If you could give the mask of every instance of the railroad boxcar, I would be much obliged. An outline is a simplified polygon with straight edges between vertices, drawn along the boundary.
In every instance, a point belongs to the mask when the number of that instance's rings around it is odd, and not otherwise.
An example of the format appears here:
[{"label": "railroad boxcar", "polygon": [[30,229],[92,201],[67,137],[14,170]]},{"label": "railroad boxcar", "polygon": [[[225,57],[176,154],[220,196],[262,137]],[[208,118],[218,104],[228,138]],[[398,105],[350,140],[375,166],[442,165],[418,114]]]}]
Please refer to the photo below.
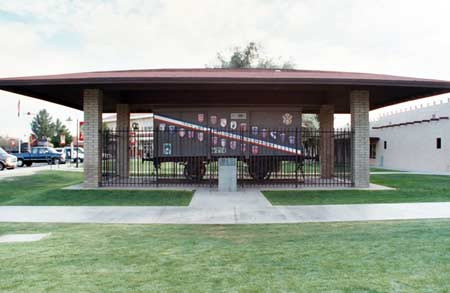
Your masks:
[{"label": "railroad boxcar", "polygon": [[187,179],[198,180],[205,176],[207,165],[221,157],[233,157],[244,164],[251,178],[260,180],[269,178],[271,173],[279,169],[283,161],[297,161],[301,152],[301,108],[259,108],[253,107],[241,108],[207,108],[185,109],[154,109],[154,148],[151,156],[156,168],[163,162],[179,162],[185,165],[183,174]]}]

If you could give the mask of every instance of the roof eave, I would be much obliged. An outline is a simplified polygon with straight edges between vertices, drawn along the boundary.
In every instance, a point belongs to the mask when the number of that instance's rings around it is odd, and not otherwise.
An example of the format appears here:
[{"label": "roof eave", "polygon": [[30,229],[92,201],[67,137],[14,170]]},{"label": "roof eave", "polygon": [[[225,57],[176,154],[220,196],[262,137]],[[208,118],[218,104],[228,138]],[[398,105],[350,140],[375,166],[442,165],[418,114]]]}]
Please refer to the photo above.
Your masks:
[{"label": "roof eave", "polygon": [[34,80],[20,79],[0,79],[0,88],[8,90],[7,87],[16,86],[32,86],[55,85],[84,85],[88,86],[95,85],[118,84],[171,84],[175,83],[180,84],[269,84],[288,84],[311,85],[332,85],[355,86],[386,86],[409,87],[422,87],[448,89],[450,90],[450,83],[444,81],[412,80],[414,81],[396,80],[387,80],[357,79],[340,79],[306,78],[296,79],[298,78],[203,78],[168,77],[164,78],[91,78],[69,79],[38,79]]}]

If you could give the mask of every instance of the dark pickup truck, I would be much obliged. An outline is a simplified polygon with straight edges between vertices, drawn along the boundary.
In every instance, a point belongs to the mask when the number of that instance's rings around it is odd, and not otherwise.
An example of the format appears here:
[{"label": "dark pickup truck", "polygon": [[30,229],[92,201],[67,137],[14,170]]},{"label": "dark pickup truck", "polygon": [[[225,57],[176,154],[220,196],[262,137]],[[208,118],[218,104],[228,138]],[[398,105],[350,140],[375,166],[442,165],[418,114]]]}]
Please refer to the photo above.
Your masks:
[{"label": "dark pickup truck", "polygon": [[14,154],[17,158],[17,166],[20,167],[26,166],[30,166],[34,163],[43,163],[54,164],[65,163],[64,156],[60,153],[59,153],[54,149],[50,147],[32,147],[31,152],[23,153],[18,153]]}]

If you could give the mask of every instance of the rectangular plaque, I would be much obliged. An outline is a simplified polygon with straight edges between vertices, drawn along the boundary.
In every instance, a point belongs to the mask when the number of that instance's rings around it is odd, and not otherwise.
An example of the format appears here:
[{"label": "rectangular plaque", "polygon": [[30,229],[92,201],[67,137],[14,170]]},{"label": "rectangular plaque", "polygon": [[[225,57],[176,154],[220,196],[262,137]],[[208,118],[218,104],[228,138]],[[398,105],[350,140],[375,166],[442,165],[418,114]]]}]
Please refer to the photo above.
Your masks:
[{"label": "rectangular plaque", "polygon": [[243,120],[247,119],[247,113],[243,112],[241,113],[231,113],[230,115],[230,119],[237,120]]},{"label": "rectangular plaque", "polygon": [[234,158],[220,158],[219,161],[219,165],[222,166],[236,166],[236,159]]},{"label": "rectangular plaque", "polygon": [[220,192],[233,192],[237,191],[237,158],[219,158],[218,162],[219,166],[219,184],[218,188]]}]

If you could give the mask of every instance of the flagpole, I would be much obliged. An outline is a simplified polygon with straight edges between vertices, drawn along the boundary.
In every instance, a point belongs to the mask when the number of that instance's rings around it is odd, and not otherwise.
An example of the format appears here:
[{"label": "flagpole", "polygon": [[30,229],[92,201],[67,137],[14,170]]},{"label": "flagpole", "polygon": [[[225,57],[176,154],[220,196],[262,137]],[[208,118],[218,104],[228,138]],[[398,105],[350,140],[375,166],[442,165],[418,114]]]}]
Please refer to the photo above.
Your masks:
[{"label": "flagpole", "polygon": [[79,166],[79,119],[77,119],[77,124],[76,128],[77,136],[77,140],[76,157],[76,168],[80,167]]}]

